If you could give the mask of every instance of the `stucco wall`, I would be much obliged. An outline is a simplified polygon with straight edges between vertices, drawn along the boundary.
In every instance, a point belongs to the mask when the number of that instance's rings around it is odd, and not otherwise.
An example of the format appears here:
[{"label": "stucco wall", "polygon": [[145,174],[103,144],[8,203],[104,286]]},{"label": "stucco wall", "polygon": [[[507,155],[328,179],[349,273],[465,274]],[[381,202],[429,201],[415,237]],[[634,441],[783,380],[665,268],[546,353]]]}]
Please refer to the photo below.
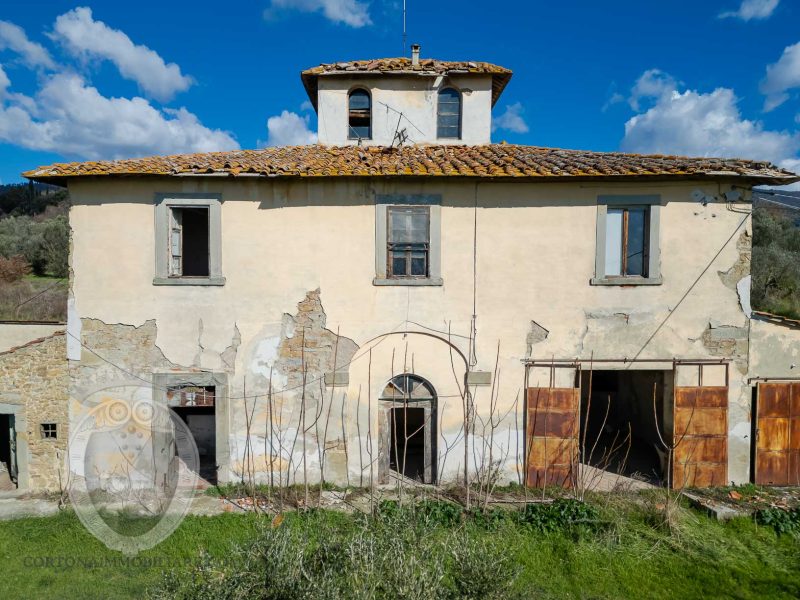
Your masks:
[{"label": "stucco wall", "polygon": [[[372,138],[361,142],[365,145],[392,145],[398,127],[406,130],[410,143],[462,144],[486,144],[490,142],[491,130],[491,109],[492,81],[491,76],[471,75],[472,76],[431,77],[387,76],[349,78],[340,76],[319,78],[318,105],[318,133],[320,143],[334,145],[356,144],[357,140],[348,139],[348,92],[356,87],[361,87],[370,91],[372,102]],[[437,91],[445,87],[454,87],[462,92],[462,136],[460,140],[437,139]]]},{"label": "stucco wall", "polygon": [[795,325],[788,323],[783,324],[769,321],[755,315],[750,323],[750,376],[762,378],[800,378],[800,325]]},{"label": "stucco wall", "polygon": [[[678,184],[638,185],[473,183],[460,181],[334,180],[280,182],[251,179],[172,179],[79,181],[71,185],[73,242],[70,329],[77,336],[91,319],[93,333],[103,329],[103,343],[114,347],[117,328],[147,324],[152,337],[142,349],[159,357],[157,368],[223,371],[229,375],[230,467],[222,477],[238,477],[244,460],[245,400],[255,415],[253,424],[256,471],[266,477],[269,465],[297,476],[297,455],[304,447],[310,474],[319,474],[320,447],[327,447],[325,472],[334,480],[363,481],[379,450],[366,444],[367,432],[377,436],[380,414],[377,398],[392,375],[411,370],[431,381],[439,398],[439,472],[445,479],[455,477],[463,465],[461,384],[465,368],[459,353],[427,333],[448,339],[465,356],[475,302],[477,370],[496,371],[497,412],[504,418],[493,434],[481,424],[488,422],[490,387],[473,388],[479,417],[471,463],[481,463],[480,452],[491,442],[504,479],[517,480],[521,473],[523,360],[527,357],[731,358],[729,477],[738,483],[748,480],[750,399],[746,385],[747,345],[739,340],[749,321],[740,307],[734,275],[749,270],[749,217],[720,203],[699,204],[689,197],[699,187],[712,196],[720,192],[717,185]],[[157,193],[221,193],[223,287],[154,286],[154,198]],[[375,194],[442,194],[442,287],[375,287]],[[662,285],[637,287],[593,286],[597,196],[609,194],[659,194],[662,200],[660,232]],[[298,357],[286,355],[304,330],[327,349],[309,372],[305,405],[297,385]],[[333,366],[334,350],[345,347],[352,353],[347,387],[325,387],[318,379]],[[125,352],[123,335],[113,353],[113,363],[147,374],[148,365],[142,354]],[[328,428],[325,445],[317,429],[298,434],[302,407],[320,413]],[[71,349],[71,359],[98,362],[85,349]],[[113,378],[115,367],[107,364],[89,379]],[[546,373],[532,373],[531,385],[547,384]],[[279,419],[284,443],[275,445],[274,425]],[[72,394],[86,382],[76,370]],[[311,297],[313,318],[302,315]],[[547,330],[546,338],[531,323]]]}]

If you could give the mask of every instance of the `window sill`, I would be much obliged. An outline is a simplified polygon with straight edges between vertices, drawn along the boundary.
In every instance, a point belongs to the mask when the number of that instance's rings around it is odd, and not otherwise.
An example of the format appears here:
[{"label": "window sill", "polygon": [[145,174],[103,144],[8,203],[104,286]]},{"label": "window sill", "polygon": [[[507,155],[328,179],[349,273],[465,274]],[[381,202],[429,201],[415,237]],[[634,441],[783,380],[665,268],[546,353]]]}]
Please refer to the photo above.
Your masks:
[{"label": "window sill", "polygon": [[378,286],[443,286],[443,279],[439,277],[414,279],[410,278],[406,279],[402,278],[389,278],[375,277],[373,280],[373,285]]},{"label": "window sill", "polygon": [[663,281],[662,276],[645,278],[637,277],[615,277],[593,278],[590,281],[590,285],[597,286],[651,286],[662,285]]},{"label": "window sill", "polygon": [[180,286],[223,286],[226,281],[225,277],[217,276],[212,277],[154,277],[153,281],[153,285]]}]

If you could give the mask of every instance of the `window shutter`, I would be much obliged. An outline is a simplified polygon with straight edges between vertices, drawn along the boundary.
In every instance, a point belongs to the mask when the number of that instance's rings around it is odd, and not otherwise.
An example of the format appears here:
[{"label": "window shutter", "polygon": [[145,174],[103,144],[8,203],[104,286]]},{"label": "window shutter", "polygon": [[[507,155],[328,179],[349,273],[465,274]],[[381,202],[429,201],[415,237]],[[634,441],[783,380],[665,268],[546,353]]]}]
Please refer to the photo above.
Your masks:
[{"label": "window shutter", "polygon": [[182,273],[182,222],[180,210],[170,209],[170,276],[180,276]]}]

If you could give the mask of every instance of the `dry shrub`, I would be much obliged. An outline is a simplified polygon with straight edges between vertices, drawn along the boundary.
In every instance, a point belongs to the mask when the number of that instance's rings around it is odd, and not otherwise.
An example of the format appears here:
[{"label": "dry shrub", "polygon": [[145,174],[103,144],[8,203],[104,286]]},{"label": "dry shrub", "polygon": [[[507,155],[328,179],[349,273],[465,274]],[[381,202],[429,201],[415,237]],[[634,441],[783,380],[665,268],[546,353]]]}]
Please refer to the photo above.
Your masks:
[{"label": "dry shrub", "polygon": [[0,282],[7,283],[13,283],[18,281],[31,272],[31,266],[22,255],[15,255],[8,258],[0,256]]}]

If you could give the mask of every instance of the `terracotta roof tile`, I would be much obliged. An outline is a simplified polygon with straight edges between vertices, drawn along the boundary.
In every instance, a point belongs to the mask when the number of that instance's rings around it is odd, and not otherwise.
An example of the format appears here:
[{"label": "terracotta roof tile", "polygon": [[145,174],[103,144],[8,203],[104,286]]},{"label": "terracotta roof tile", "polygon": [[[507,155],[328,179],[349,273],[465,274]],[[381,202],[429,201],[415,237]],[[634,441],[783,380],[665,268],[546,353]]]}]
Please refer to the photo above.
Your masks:
[{"label": "terracotta roof tile", "polygon": [[373,75],[377,73],[384,74],[440,75],[461,74],[492,74],[492,105],[494,105],[513,75],[511,70],[490,63],[469,61],[445,61],[434,59],[420,59],[416,66],[410,58],[401,57],[366,60],[359,60],[322,64],[301,72],[301,78],[310,100],[316,109],[317,105],[318,77],[322,76],[341,75]]},{"label": "terracotta roof tile", "polygon": [[765,162],[746,160],[596,152],[502,144],[472,146],[452,145],[411,145],[398,148],[314,145],[153,157],[112,161],[59,163],[22,173],[30,179],[64,185],[72,177],[100,176],[257,175],[272,177],[302,177],[373,176],[474,177],[517,180],[523,178],[547,180],[604,179],[744,179],[751,183],[783,184],[800,181],[800,176]]}]

